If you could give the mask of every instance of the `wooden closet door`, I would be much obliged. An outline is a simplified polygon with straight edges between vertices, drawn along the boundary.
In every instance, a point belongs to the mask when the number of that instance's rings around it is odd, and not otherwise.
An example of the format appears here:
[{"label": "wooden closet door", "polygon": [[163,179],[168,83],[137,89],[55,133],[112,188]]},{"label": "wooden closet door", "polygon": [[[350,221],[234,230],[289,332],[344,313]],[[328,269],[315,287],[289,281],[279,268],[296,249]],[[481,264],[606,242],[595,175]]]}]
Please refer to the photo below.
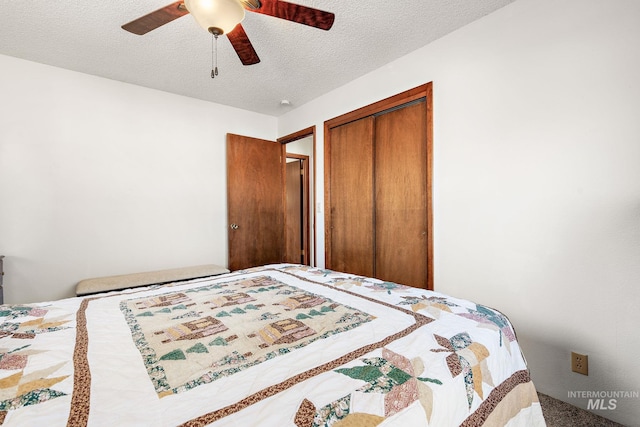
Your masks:
[{"label": "wooden closet door", "polygon": [[327,252],[327,266],[332,269],[359,275],[374,276],[374,232],[373,217],[374,213],[373,200],[373,133],[374,121],[372,116],[330,129],[330,166],[329,181],[330,191],[327,222],[327,240],[330,246]]},{"label": "wooden closet door", "polygon": [[419,102],[402,108],[378,115],[375,124],[375,178],[374,182],[375,194],[375,277],[385,280],[421,288],[427,288],[428,261],[427,214],[427,147],[426,102]]}]

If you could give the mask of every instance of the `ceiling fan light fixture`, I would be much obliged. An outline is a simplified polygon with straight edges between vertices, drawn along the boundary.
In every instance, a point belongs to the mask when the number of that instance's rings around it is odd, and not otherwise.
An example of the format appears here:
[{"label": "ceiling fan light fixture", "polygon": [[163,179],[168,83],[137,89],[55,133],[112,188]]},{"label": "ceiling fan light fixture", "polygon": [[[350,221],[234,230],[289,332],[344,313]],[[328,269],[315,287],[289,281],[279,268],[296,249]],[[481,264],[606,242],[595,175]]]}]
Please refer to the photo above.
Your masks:
[{"label": "ceiling fan light fixture", "polygon": [[206,30],[216,35],[224,34],[233,30],[244,18],[245,14],[245,10],[239,0],[185,0],[184,2],[187,9],[193,16],[198,24]]}]

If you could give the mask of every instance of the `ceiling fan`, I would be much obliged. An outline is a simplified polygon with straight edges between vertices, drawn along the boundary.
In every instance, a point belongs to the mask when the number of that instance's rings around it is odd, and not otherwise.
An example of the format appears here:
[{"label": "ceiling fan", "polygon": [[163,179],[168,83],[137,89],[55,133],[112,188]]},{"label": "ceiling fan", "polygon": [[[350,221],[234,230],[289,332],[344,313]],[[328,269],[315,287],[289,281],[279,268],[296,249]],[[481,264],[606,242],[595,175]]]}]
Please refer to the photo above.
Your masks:
[{"label": "ceiling fan", "polygon": [[143,35],[168,23],[184,15],[191,13],[199,24],[215,36],[226,34],[243,65],[251,65],[260,62],[259,58],[240,22],[244,17],[245,10],[252,12],[271,16],[329,31],[334,22],[335,14],[281,0],[184,0],[175,2],[121,26],[125,30],[138,35]]}]

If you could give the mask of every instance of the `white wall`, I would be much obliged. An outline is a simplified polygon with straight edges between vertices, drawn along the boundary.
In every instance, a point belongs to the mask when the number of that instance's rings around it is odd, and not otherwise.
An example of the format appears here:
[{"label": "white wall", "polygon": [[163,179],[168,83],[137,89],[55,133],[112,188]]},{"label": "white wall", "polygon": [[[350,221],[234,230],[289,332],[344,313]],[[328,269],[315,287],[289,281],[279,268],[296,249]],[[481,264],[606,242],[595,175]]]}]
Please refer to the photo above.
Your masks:
[{"label": "white wall", "polygon": [[226,170],[226,132],[232,132],[265,139],[275,139],[278,124],[275,118],[12,58],[0,55],[0,254],[5,255],[5,302],[19,303],[73,296],[76,282],[84,278],[210,263],[227,265]]},{"label": "white wall", "polygon": [[[279,119],[279,136],[316,124],[318,131],[318,177],[323,173],[323,121],[432,80],[434,85],[434,161],[435,289],[503,310],[514,322],[537,387],[542,392],[585,408],[587,399],[568,399],[568,391],[640,390],[640,333],[640,184],[640,2],[633,0],[520,0],[436,42],[288,113]],[[618,399],[615,410],[598,411],[602,415],[628,425],[640,425],[640,399]],[[571,373],[569,357],[572,350],[589,355],[590,376]],[[318,236],[324,236],[323,221],[318,217]],[[323,240],[318,238],[318,253],[324,253]],[[323,182],[318,182],[318,194],[323,194]]]}]

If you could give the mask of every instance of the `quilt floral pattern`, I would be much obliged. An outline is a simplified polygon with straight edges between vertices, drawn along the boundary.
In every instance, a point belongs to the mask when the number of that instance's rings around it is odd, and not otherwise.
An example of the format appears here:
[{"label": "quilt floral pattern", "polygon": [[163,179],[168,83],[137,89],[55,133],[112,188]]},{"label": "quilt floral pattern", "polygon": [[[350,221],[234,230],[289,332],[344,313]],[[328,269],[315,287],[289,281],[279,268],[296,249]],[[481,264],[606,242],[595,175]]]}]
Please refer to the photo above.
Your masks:
[{"label": "quilt floral pattern", "polygon": [[72,320],[66,315],[57,316],[54,310],[43,307],[29,306],[25,305],[13,306],[0,306],[0,425],[9,410],[41,403],[68,394],[55,388],[57,384],[67,379],[70,375],[61,375],[57,372],[70,362],[50,363],[43,367],[36,359],[48,351],[44,349],[40,349],[38,337],[43,334],[51,334],[68,328],[67,324]]},{"label": "quilt floral pattern", "polygon": [[[414,402],[419,401],[425,411],[428,420],[430,416],[433,400],[433,393],[431,386],[442,385],[441,380],[419,376],[424,372],[424,367],[420,358],[409,359],[388,349],[384,348],[382,352],[382,357],[365,358],[360,361],[364,364],[354,367],[337,369],[335,372],[363,381],[364,385],[353,392],[317,410],[313,415],[312,427],[328,427],[342,420],[350,425],[376,425],[393,415],[401,411]],[[299,426],[306,425],[302,422],[298,422]],[[308,400],[304,405],[312,405]]]}]

